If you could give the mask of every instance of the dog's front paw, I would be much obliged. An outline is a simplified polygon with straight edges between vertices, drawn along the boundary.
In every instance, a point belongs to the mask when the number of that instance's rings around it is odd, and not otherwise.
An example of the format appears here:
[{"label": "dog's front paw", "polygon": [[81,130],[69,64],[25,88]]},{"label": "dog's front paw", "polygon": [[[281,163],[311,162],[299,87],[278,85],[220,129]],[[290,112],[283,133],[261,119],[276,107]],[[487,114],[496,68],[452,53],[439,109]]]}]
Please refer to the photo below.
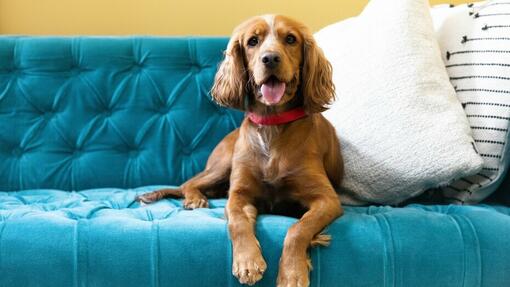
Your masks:
[{"label": "dog's front paw", "polygon": [[309,282],[309,274],[310,268],[309,263],[306,258],[299,259],[295,258],[288,260],[282,257],[280,264],[278,276],[277,281],[277,287],[308,287],[310,283]]},{"label": "dog's front paw", "polygon": [[185,209],[208,208],[208,201],[206,197],[201,194],[195,194],[197,195],[190,196],[186,196],[184,200],[183,205]]},{"label": "dog's front paw", "polygon": [[250,254],[242,253],[234,256],[232,271],[233,275],[238,278],[239,282],[243,284],[253,285],[261,279],[267,267],[266,263],[259,251]]}]

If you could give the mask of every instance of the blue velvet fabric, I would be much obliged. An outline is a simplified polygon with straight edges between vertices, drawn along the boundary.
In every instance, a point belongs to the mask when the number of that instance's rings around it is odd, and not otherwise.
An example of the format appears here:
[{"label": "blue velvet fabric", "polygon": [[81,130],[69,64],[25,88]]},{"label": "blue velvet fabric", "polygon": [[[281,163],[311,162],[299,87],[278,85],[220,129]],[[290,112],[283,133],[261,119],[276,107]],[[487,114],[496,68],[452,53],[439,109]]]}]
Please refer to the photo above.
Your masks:
[{"label": "blue velvet fabric", "polygon": [[[30,190],[0,193],[0,286],[46,286],[50,287],[91,286],[240,286],[231,274],[231,250],[224,212],[225,199],[211,200],[211,208],[191,211],[182,209],[182,201],[170,199],[142,207],[133,201],[134,196],[157,187],[146,187],[135,189],[96,189],[77,192],[67,192],[55,190]],[[411,286],[416,287],[509,286],[510,280],[510,239],[510,209],[502,206],[435,206],[411,205],[405,208],[379,207],[347,207],[345,215],[328,227],[327,231],[333,238],[329,247],[312,248],[311,253],[314,269],[311,275],[311,286]],[[258,286],[274,286],[283,239],[288,228],[297,219],[271,215],[260,215],[257,224],[257,232],[268,267],[265,276]]]},{"label": "blue velvet fabric", "polygon": [[0,190],[16,190],[42,188],[70,190],[105,187],[133,187],[151,184],[179,184],[202,169],[211,150],[229,131],[238,126],[243,113],[220,108],[211,101],[209,91],[227,39],[223,38],[28,38],[0,37]]},{"label": "blue velvet fabric", "polygon": [[[224,216],[225,200],[212,200],[209,209],[183,210],[181,200],[166,200],[142,207],[134,201],[135,195],[158,188],[150,185],[177,185],[202,169],[211,150],[221,138],[239,124],[243,114],[215,106],[208,94],[217,66],[227,42],[227,38],[89,38],[7,37],[0,37],[0,191],[0,264],[0,286],[46,286],[50,287],[89,286],[239,286],[231,271],[232,252]],[[375,286],[452,287],[469,286],[510,287],[510,208],[496,204],[491,205],[463,206],[414,204],[402,208],[382,207],[346,207],[346,214],[328,227],[327,231],[333,238],[330,247],[312,248],[311,254],[314,267],[311,277],[312,286]],[[257,222],[257,233],[269,268],[259,286],[274,286],[283,239],[288,228],[297,219],[271,215],[261,215]]]}]

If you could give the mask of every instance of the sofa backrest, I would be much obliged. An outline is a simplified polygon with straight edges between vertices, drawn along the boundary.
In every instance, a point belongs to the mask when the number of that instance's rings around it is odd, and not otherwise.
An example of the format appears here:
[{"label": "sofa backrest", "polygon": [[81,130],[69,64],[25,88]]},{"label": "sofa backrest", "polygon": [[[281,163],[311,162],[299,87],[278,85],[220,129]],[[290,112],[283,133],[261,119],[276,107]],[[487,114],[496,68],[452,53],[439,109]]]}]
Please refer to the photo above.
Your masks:
[{"label": "sofa backrest", "polygon": [[214,147],[225,135],[238,126],[242,118],[242,113],[218,107],[211,99],[209,93],[217,67],[227,43],[228,38],[167,38],[145,37],[18,37],[2,36],[0,40],[0,190],[17,190],[43,188],[69,190],[106,187],[130,188],[139,186],[165,184],[178,185],[204,168],[208,156]]}]

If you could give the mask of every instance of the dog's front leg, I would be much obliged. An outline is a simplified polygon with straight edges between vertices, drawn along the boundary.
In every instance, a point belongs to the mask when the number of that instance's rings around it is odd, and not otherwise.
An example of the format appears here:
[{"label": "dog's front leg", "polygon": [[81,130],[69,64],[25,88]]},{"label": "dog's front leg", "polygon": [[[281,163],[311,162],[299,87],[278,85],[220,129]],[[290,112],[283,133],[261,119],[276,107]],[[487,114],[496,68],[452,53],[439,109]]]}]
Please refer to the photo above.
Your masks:
[{"label": "dog's front leg", "polygon": [[[232,269],[233,275],[237,277],[240,283],[252,285],[261,279],[263,274],[267,267],[266,263],[262,255],[260,245],[255,235],[255,226],[257,214],[257,210],[254,204],[254,200],[260,194],[260,183],[257,182],[256,178],[247,171],[243,171],[235,170],[231,180],[231,187],[229,191],[229,197],[226,208],[226,213],[228,220],[228,226],[233,248],[233,262]],[[242,172],[237,176],[235,173]]]},{"label": "dog's front leg", "polygon": [[324,185],[314,179],[310,179],[309,183],[319,183],[315,186],[301,186],[302,194],[308,195],[299,200],[303,205],[308,207],[308,211],[304,214],[300,220],[293,225],[288,231],[284,241],[284,245],[280,263],[277,284],[278,287],[305,287],[309,286],[309,272],[311,267],[309,264],[307,250],[315,236],[319,234],[324,228],[336,218],[342,214],[342,210],[339,199],[332,186],[323,179]]}]

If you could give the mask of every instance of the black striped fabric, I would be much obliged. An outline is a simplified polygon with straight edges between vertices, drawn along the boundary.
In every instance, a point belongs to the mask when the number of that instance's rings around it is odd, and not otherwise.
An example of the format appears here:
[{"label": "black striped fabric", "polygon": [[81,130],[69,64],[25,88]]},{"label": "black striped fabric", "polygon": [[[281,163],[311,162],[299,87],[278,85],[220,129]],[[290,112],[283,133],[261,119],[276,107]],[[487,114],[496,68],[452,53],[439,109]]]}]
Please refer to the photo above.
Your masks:
[{"label": "black striped fabric", "polygon": [[479,202],[488,196],[496,189],[506,172],[508,158],[505,154],[508,148],[508,135],[510,120],[510,1],[504,0],[496,0],[456,6],[439,6],[432,9],[433,16],[443,57],[451,82],[455,89],[470,122],[477,150],[484,160],[484,167],[479,173],[453,182],[441,189],[442,193],[447,201],[461,204]]}]

